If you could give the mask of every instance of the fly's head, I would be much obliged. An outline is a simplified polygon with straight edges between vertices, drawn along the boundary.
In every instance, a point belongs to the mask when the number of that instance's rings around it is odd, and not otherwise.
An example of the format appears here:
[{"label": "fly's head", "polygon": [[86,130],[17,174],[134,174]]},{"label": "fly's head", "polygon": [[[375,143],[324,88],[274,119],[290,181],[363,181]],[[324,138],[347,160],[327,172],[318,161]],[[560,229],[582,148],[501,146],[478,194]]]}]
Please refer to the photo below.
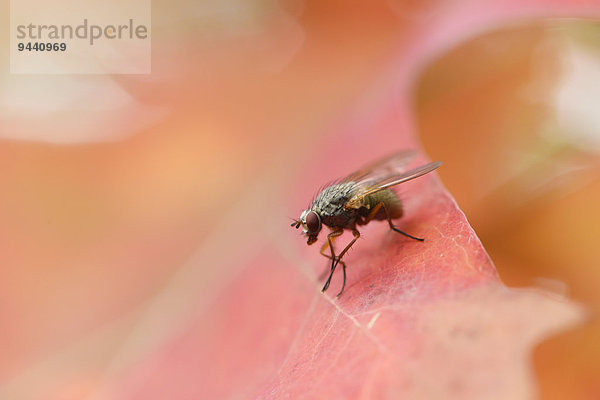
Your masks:
[{"label": "fly's head", "polygon": [[303,232],[307,238],[307,244],[310,245],[314,243],[317,239],[317,237],[322,227],[321,218],[318,213],[312,210],[308,209],[303,211],[299,219],[293,222],[290,226],[294,226],[297,228],[302,227]]}]

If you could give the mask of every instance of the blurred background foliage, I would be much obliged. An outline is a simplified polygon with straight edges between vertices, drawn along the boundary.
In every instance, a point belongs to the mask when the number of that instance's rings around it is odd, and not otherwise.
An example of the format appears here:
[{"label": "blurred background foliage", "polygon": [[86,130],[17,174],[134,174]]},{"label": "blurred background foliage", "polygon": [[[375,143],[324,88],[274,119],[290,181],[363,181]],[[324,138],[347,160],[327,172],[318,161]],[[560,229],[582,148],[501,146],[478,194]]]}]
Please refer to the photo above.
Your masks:
[{"label": "blurred background foliage", "polygon": [[600,256],[597,249],[600,231],[600,117],[597,107],[600,101],[600,24],[594,21],[551,20],[508,27],[486,33],[461,44],[432,63],[423,74],[416,88],[416,109],[421,138],[430,158],[445,160],[440,175],[475,229],[494,262],[503,281],[509,286],[537,286],[567,294],[588,306],[592,320],[585,326],[547,341],[537,349],[535,359],[544,398],[593,398],[600,395],[597,379],[600,368],[600,348],[592,343],[600,334],[600,325],[597,320],[600,303]]}]

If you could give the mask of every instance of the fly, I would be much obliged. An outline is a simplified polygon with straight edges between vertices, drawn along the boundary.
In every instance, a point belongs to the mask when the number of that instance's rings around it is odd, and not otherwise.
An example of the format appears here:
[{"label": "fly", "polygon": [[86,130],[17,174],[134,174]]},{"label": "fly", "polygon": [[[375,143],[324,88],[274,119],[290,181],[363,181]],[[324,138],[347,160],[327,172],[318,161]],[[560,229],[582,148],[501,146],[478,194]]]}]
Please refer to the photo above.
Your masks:
[{"label": "fly", "polygon": [[[396,193],[389,188],[429,173],[439,167],[442,162],[431,162],[406,171],[405,166],[415,157],[415,152],[410,150],[395,153],[374,162],[345,177],[324,189],[317,195],[309,208],[303,211],[299,219],[294,221],[291,226],[298,228],[302,226],[303,232],[307,238],[307,245],[315,243],[323,225],[328,226],[331,231],[327,236],[327,241],[321,248],[320,253],[331,261],[330,272],[321,292],[328,290],[334,271],[339,263],[343,268],[343,284],[338,296],[343,292],[346,281],[346,265],[342,258],[361,235],[356,226],[366,225],[373,220],[387,220],[390,229],[416,241],[424,241],[424,239],[413,236],[399,229],[393,224],[392,219],[400,218],[403,214],[402,204]],[[350,230],[354,237],[338,255],[335,254],[333,244],[335,239],[343,233],[345,229]],[[325,253],[329,248],[330,254]]]}]

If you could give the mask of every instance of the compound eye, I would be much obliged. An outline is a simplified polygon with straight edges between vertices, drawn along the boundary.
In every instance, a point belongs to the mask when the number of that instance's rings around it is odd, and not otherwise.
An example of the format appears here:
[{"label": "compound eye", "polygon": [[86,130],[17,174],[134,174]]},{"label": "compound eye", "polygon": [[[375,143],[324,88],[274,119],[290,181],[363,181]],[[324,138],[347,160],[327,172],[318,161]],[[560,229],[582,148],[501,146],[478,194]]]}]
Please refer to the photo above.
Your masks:
[{"label": "compound eye", "polygon": [[309,234],[310,233],[318,233],[320,229],[321,225],[320,219],[316,213],[312,211],[310,211],[306,216],[306,226]]}]

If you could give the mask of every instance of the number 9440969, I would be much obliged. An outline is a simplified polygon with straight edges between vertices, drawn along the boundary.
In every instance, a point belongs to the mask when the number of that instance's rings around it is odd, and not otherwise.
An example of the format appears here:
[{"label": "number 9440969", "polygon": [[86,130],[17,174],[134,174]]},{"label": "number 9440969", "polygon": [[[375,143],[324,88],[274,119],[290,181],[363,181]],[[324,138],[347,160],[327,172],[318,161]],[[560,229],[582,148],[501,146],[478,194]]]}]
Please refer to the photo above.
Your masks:
[{"label": "number 9440969", "polygon": [[18,43],[17,47],[19,51],[66,51],[66,43],[39,42],[28,42],[26,43]]}]

